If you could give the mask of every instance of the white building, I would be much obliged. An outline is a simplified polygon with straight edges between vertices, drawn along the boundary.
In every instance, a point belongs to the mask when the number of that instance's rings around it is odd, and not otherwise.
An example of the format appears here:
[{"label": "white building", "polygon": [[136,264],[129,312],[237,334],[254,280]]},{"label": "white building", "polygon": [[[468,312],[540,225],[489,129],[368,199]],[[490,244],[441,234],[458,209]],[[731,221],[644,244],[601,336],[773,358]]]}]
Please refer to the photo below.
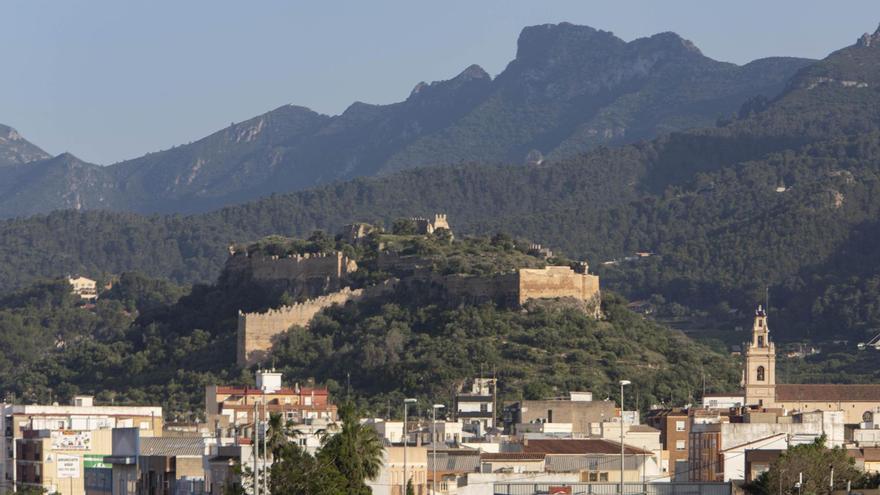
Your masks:
[{"label": "white building", "polygon": [[737,407],[742,407],[745,402],[745,397],[743,393],[735,394],[725,394],[720,393],[716,394],[705,394],[702,399],[702,407],[709,409],[720,409],[725,410]]},{"label": "white building", "polygon": [[116,428],[139,428],[143,437],[161,436],[163,424],[162,407],[116,406],[94,406],[91,396],[76,396],[72,405],[24,405],[0,404],[0,429],[3,433],[3,440],[0,446],[0,492],[11,491],[15,484],[16,440],[23,437],[23,432],[29,430],[46,430],[50,432],[64,432],[75,436],[75,432],[82,432]]},{"label": "white building", "polygon": [[97,281],[81,276],[70,276],[66,279],[71,286],[73,292],[85,300],[93,300],[97,299]]}]

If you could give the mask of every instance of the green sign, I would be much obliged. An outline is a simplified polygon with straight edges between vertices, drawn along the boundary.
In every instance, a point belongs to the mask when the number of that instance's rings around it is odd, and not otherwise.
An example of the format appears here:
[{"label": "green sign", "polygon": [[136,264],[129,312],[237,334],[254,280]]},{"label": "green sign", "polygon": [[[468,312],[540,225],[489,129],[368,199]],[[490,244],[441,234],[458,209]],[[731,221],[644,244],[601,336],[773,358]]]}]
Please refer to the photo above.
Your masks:
[{"label": "green sign", "polygon": [[105,462],[106,459],[104,455],[89,455],[87,454],[83,456],[83,463],[85,468],[112,469],[112,464],[110,464]]}]

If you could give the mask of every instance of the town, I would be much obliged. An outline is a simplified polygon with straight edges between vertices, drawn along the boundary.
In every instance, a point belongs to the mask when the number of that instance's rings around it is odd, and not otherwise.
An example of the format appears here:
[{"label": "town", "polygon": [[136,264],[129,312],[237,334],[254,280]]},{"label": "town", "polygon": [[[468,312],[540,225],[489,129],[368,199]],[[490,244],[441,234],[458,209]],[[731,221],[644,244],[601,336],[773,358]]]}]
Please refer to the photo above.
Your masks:
[{"label": "town", "polygon": [[679,1],[485,0],[333,2],[180,0],[55,2],[18,0],[2,10],[0,106],[0,495],[880,495],[880,33],[878,0]]},{"label": "town", "polygon": [[[367,298],[379,298],[393,288],[426,291],[457,304],[485,303],[520,309],[535,301],[574,303],[592,319],[602,319],[599,280],[582,260],[562,267],[549,249],[529,244],[506,272],[475,275],[435,272],[432,257],[409,252],[407,245],[433,240],[451,246],[456,242],[446,215],[398,221],[393,235],[369,224],[346,226],[336,238],[350,246],[372,244],[378,251],[371,262],[389,277],[353,289],[359,262],[341,251],[309,253],[301,241],[269,239],[247,246],[232,246],[223,279],[229,284],[251,284],[293,295],[299,302],[253,313],[238,312],[236,364],[255,373],[251,383],[214,383],[204,387],[204,408],[199,421],[168,421],[160,405],[97,405],[93,396],[74,396],[71,404],[3,404],[0,427],[4,434],[0,473],[5,491],[58,493],[64,495],[212,495],[277,493],[272,476],[283,476],[285,448],[317,457],[349,426],[375,439],[375,471],[361,481],[375,494],[488,495],[603,493],[728,494],[748,492],[788,452],[798,448],[818,448],[843,454],[849,468],[827,476],[858,487],[880,477],[880,385],[789,384],[776,381],[776,350],[766,309],[758,305],[743,353],[741,389],[725,393],[705,393],[694,404],[640,405],[633,396],[631,377],[621,377],[615,385],[619,393],[599,398],[590,390],[571,390],[538,399],[502,400],[498,394],[505,384],[489,370],[462,382],[453,395],[427,401],[407,397],[388,405],[384,415],[357,416],[343,393],[333,397],[326,386],[289,382],[267,362],[278,336],[289,330],[306,332],[310,321],[324,310]],[[105,288],[84,276],[70,276],[67,283],[88,311]],[[815,471],[792,471],[773,481],[794,489],[814,483]]]}]

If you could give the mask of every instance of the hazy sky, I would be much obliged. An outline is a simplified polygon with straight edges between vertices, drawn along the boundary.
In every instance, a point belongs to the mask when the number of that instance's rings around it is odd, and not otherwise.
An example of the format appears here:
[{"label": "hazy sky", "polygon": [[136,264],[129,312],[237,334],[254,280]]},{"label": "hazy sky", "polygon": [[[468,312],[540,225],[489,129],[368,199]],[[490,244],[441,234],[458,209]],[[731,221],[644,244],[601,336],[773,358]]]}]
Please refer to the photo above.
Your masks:
[{"label": "hazy sky", "polygon": [[221,128],[288,103],[304,105],[325,113],[339,113],[355,100],[382,104],[404,99],[417,82],[450,78],[474,62],[496,76],[514,56],[518,32],[526,25],[566,21],[611,31],[626,40],[671,30],[694,42],[708,57],[739,63],[766,56],[784,55],[819,58],[836,49],[853,43],[861,33],[874,30],[880,20],[880,1],[774,0],[646,0],[642,1],[608,0],[440,0],[362,0],[340,1],[255,0],[249,1],[203,0],[0,0],[0,43],[4,68],[0,74],[0,122],[17,128],[24,136],[53,154],[69,151],[85,160],[105,164],[195,140]]}]

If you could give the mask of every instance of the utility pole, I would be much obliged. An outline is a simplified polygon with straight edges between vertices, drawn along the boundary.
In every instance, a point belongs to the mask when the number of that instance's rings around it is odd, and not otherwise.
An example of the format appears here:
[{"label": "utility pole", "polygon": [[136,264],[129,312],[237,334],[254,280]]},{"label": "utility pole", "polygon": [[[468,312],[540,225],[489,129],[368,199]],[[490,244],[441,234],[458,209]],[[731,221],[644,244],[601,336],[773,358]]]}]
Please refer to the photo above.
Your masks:
[{"label": "utility pole", "polygon": [[258,475],[259,471],[258,462],[258,448],[259,444],[258,427],[258,404],[254,403],[253,426],[253,441],[252,446],[253,468],[253,478],[252,483],[254,495],[259,495],[260,490],[259,487],[259,480]]},{"label": "utility pole", "polygon": [[263,394],[263,410],[262,433],[263,475],[262,479],[263,483],[263,494],[268,495],[268,474],[267,465],[268,461],[267,442],[267,431],[268,425],[266,395],[264,385]]},{"label": "utility pole", "polygon": [[441,408],[446,407],[441,404],[434,404],[432,408],[432,442],[431,442],[433,454],[432,465],[432,495],[436,495],[437,488],[436,483],[436,444],[437,440],[436,433],[436,411]]},{"label": "utility pole", "polygon": [[632,383],[628,380],[620,380],[620,409],[621,411],[620,420],[620,485],[619,489],[621,495],[624,493],[624,463],[625,459],[624,438],[624,386]]},{"label": "utility pole", "polygon": [[408,437],[407,427],[408,411],[408,405],[417,402],[415,398],[406,398],[404,401],[403,435],[404,449],[404,458],[403,462],[404,472],[402,493],[405,493],[409,482],[408,473],[407,459]]}]

